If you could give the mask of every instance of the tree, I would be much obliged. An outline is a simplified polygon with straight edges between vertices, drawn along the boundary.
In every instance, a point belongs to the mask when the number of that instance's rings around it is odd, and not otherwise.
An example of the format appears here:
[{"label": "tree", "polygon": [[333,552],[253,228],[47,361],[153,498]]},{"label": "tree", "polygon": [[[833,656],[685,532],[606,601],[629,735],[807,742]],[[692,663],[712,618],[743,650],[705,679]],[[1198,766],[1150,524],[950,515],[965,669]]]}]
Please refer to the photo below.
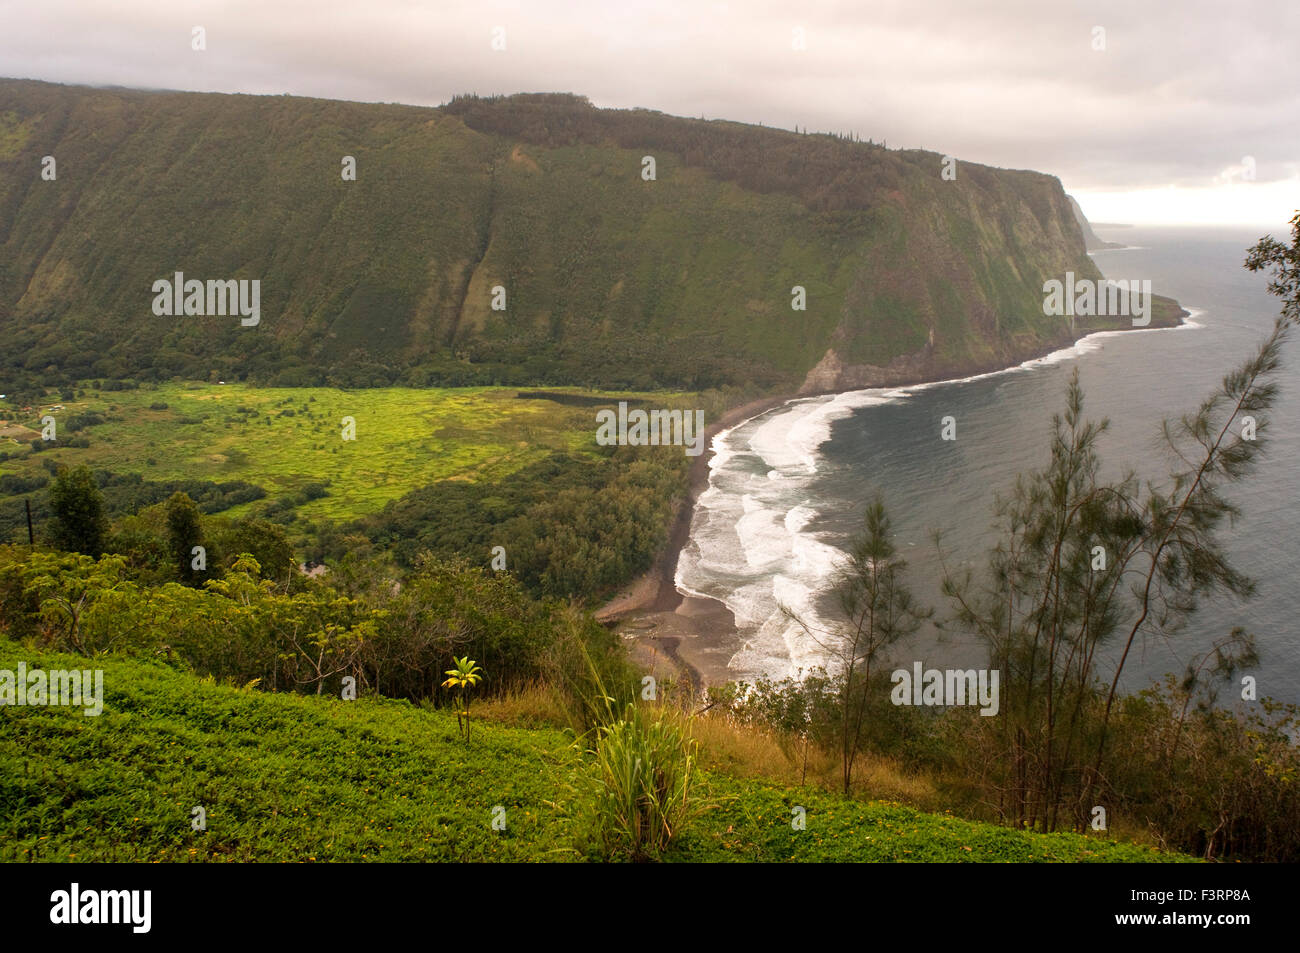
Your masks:
[{"label": "tree", "polygon": [[103,497],[89,468],[82,465],[70,470],[61,466],[49,490],[49,505],[53,515],[50,527],[51,542],[58,549],[98,557],[104,550],[103,543],[109,527],[104,512]]},{"label": "tree", "polygon": [[855,760],[861,747],[862,733],[870,696],[872,669],[884,650],[917,631],[921,623],[932,615],[931,609],[918,606],[901,578],[907,563],[896,555],[890,523],[879,495],[866,507],[864,532],[852,542],[847,563],[840,571],[835,587],[841,617],[832,629],[815,632],[784,606],[782,610],[841,663],[837,675],[840,699],[842,780],[844,793],[849,794]]},{"label": "tree", "polygon": [[110,555],[97,560],[81,554],[75,555],[34,552],[19,567],[24,593],[38,602],[44,638],[60,649],[69,649],[87,656],[114,647],[107,642],[87,640],[84,625],[85,618],[98,598],[121,588],[134,589],[133,584],[125,579],[125,563],[121,556]]},{"label": "tree", "polygon": [[169,498],[166,505],[166,520],[170,552],[173,560],[173,566],[180,581],[191,586],[198,586],[205,576],[205,572],[194,568],[193,548],[203,544],[203,535],[198,507],[188,495],[178,491]]},{"label": "tree", "polygon": [[1270,270],[1274,276],[1268,287],[1269,292],[1283,300],[1282,317],[1293,324],[1300,323],[1300,211],[1290,220],[1293,241],[1290,247],[1270,236],[1263,237],[1249,252],[1244,266],[1251,271]]},{"label": "tree", "polygon": [[[211,517],[207,521],[209,548],[209,572],[216,576],[231,567],[241,554],[252,554],[261,567],[264,576],[274,581],[283,589],[289,590],[300,581],[293,548],[286,538],[283,528],[264,519],[247,519],[227,520]],[[220,564],[214,567],[213,558],[220,560]]]},{"label": "tree", "polygon": [[[1102,482],[1095,443],[1108,424],[1085,422],[1077,369],[1068,387],[1065,417],[1056,416],[1051,461],[1043,470],[1019,478],[1011,496],[998,504],[1004,537],[990,554],[984,587],[976,592],[969,571],[957,579],[945,568],[944,590],[954,603],[954,621],[984,637],[992,665],[1001,668],[1004,703],[993,770],[999,773],[996,807],[1006,821],[1050,831],[1059,828],[1063,812],[1081,831],[1107,786],[1107,751],[1121,678],[1136,646],[1150,638],[1175,639],[1203,599],[1216,593],[1249,596],[1254,583],[1232,566],[1218,532],[1239,513],[1222,491],[1245,477],[1263,453],[1283,345],[1299,315],[1300,274],[1297,270],[1300,214],[1294,219],[1297,247],[1262,239],[1246,261],[1251,271],[1272,266],[1279,277],[1269,288],[1287,301],[1282,313],[1254,355],[1229,374],[1193,413],[1161,426],[1174,465],[1165,485],[1143,484],[1131,471],[1116,481]],[[1215,653],[1248,658],[1254,646],[1245,633],[1235,632],[1230,640],[1215,644]],[[1103,656],[1117,659],[1108,671],[1099,662]]]}]

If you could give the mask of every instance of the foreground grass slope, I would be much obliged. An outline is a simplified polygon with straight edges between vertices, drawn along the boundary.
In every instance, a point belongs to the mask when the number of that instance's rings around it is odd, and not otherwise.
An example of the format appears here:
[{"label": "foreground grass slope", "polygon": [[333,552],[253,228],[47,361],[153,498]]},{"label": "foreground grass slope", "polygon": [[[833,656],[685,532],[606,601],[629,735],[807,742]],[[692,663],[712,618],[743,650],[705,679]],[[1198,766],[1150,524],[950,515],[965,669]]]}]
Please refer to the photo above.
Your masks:
[{"label": "foreground grass slope", "polygon": [[[583,767],[567,733],[551,728],[525,729],[478,723],[468,745],[458,740],[454,716],[393,701],[277,695],[208,684],[159,664],[95,660],[104,669],[105,709],[100,717],[85,717],[79,708],[0,707],[0,860],[546,861],[574,859],[572,820],[552,807]],[[1070,834],[1037,835],[916,811],[898,804],[847,801],[833,795],[712,774],[702,776],[696,792],[713,806],[672,850],[672,861],[1140,861],[1184,859],[1133,846]],[[0,669],[14,670],[20,661],[49,670],[90,665],[80,657],[34,652],[0,639]],[[807,830],[794,831],[789,820],[796,805],[807,810]],[[207,830],[199,833],[190,827],[195,806],[206,811]],[[505,830],[492,829],[496,808],[505,808]]]}]

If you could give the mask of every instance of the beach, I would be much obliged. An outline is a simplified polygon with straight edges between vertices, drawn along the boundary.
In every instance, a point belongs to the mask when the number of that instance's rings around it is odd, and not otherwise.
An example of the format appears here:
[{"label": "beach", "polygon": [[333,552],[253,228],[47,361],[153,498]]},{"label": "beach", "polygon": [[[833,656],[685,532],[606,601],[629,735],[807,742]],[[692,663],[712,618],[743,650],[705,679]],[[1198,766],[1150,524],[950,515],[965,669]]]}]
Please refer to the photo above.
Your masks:
[{"label": "beach", "polygon": [[793,394],[762,398],[730,409],[706,429],[705,452],[691,461],[688,494],[674,508],[668,540],[652,568],[622,590],[595,614],[599,621],[615,625],[628,641],[634,660],[658,679],[672,678],[691,682],[697,690],[729,680],[727,665],[739,634],[732,613],[725,605],[713,599],[683,596],[677,589],[675,579],[679,555],[690,538],[691,523],[698,497],[708,488],[714,436],[723,431],[795,399]]},{"label": "beach", "polygon": [[[737,678],[728,665],[742,638],[732,611],[717,599],[680,593],[675,583],[679,557],[690,539],[692,523],[699,497],[709,486],[715,436],[794,400],[857,391],[862,387],[845,390],[776,395],[748,402],[728,411],[706,429],[706,451],[691,462],[688,495],[675,506],[667,542],[651,569],[621,590],[595,613],[598,620],[617,629],[627,642],[634,661],[659,680],[689,681],[697,691]],[[919,373],[912,379],[889,381],[890,388],[961,381],[1009,370],[1062,351],[1061,345],[1047,345],[1027,351],[1019,361],[971,368],[968,373],[938,375]],[[1130,328],[1080,333],[1068,347],[1096,334],[1130,333]],[[1189,312],[1182,310],[1177,322],[1182,325]],[[1160,330],[1135,326],[1131,331]]]}]

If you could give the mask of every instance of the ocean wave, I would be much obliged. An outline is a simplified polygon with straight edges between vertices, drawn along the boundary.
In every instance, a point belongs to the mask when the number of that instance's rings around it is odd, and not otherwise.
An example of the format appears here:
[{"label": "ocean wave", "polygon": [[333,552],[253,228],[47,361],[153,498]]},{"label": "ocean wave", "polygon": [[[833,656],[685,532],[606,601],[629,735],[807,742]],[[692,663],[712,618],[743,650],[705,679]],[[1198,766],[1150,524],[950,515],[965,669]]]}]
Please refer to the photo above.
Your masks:
[{"label": "ocean wave", "polygon": [[[818,610],[845,559],[843,551],[825,540],[816,530],[819,515],[807,493],[823,462],[821,447],[830,439],[834,422],[864,408],[906,400],[919,391],[1058,364],[1102,349],[1110,338],[1142,331],[1177,330],[1162,328],[1094,332],[1064,348],[1008,368],[947,380],[890,388],[872,388],[794,400],[720,432],[713,438],[709,483],[697,501],[687,544],[679,555],[675,583],[682,594],[719,600],[733,613],[742,642],[728,664],[736,678],[796,676],[816,665],[834,670],[836,660],[814,635],[827,627]],[[1195,309],[1178,329],[1201,327],[1193,319],[1205,313]],[[790,619],[782,607],[790,609],[809,629]]]}]

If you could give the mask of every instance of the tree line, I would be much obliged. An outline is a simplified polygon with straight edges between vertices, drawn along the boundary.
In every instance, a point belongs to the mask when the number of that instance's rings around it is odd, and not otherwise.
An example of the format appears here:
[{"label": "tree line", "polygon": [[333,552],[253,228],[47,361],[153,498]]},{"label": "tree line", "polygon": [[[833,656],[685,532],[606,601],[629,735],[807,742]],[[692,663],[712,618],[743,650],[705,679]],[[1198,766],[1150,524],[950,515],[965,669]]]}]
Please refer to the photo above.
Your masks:
[{"label": "tree line", "polygon": [[1143,482],[1131,471],[1103,480],[1097,443],[1108,422],[1087,420],[1077,369],[1068,385],[1064,412],[1055,416],[1049,464],[1018,478],[1012,491],[997,501],[998,536],[981,571],[945,567],[942,590],[949,602],[941,627],[978,635],[987,648],[989,666],[1002,675],[999,716],[984,718],[965,707],[944,711],[894,707],[881,665],[933,610],[913,603],[881,500],[872,503],[836,584],[840,613],[831,628],[805,630],[830,650],[835,664],[812,678],[724,691],[717,697],[742,719],[768,725],[840,754],[844,792],[850,792],[855,760],[867,749],[936,771],[970,810],[1016,827],[1042,831],[1106,829],[1107,816],[1150,831],[1166,845],[1212,858],[1300,859],[1300,707],[1255,697],[1252,683],[1240,677],[1261,663],[1253,635],[1238,626],[1192,651],[1185,670],[1133,696],[1120,690],[1126,669],[1149,638],[1186,643],[1187,622],[1206,599],[1250,596],[1255,584],[1233,564],[1222,532],[1239,513],[1227,492],[1250,474],[1265,453],[1284,346],[1300,317],[1300,214],[1295,216],[1292,246],[1267,238],[1252,249],[1245,267],[1274,274],[1269,290],[1283,298],[1283,311],[1253,355],[1230,372],[1193,412],[1160,427],[1176,465],[1163,483]]}]

